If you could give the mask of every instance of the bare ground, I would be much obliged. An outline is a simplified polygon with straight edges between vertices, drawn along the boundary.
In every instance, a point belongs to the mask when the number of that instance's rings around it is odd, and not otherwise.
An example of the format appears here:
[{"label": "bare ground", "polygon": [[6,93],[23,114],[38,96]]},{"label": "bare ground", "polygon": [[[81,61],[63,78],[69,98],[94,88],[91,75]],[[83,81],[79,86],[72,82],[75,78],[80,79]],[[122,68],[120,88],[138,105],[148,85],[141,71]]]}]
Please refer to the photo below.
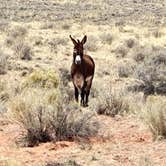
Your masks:
[{"label": "bare ground", "polygon": [[109,135],[109,139],[92,139],[90,143],[84,142],[80,143],[63,141],[61,142],[40,144],[39,146],[31,148],[17,147],[15,141],[21,133],[21,129],[15,124],[6,124],[2,125],[0,135],[1,144],[0,147],[0,155],[6,158],[10,159],[14,159],[20,162],[25,165],[39,165],[44,162],[64,163],[69,160],[74,161],[78,164],[83,165],[92,165],[96,166],[100,165],[107,166],[111,165],[118,166],[122,165],[124,166],[155,165],[159,165],[164,166],[166,161],[165,150],[166,146],[165,141],[153,142],[151,133],[147,129],[142,123],[141,121],[133,117],[122,117],[118,116],[115,118],[100,116],[99,119],[104,122],[103,126],[106,131],[105,135]]}]

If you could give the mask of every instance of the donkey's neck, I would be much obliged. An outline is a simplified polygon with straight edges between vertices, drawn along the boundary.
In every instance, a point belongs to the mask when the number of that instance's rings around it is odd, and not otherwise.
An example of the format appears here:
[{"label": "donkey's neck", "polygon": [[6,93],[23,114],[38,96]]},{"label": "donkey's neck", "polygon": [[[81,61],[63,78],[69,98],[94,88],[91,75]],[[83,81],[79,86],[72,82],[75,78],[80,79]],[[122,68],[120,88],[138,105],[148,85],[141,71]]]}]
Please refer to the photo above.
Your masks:
[{"label": "donkey's neck", "polygon": [[79,73],[83,74],[84,76],[85,72],[85,63],[83,59],[81,62],[81,64],[76,64],[73,62],[75,67],[74,67],[76,72]]}]

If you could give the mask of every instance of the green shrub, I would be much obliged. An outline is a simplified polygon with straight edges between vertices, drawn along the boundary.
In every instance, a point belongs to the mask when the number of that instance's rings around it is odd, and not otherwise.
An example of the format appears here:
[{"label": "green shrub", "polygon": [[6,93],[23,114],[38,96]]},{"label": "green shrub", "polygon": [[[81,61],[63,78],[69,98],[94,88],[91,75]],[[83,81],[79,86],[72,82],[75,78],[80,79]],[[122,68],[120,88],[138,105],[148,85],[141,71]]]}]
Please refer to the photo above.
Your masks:
[{"label": "green shrub", "polygon": [[59,83],[59,80],[58,76],[55,71],[51,70],[35,70],[37,71],[33,71],[30,75],[26,77],[22,84],[23,87],[34,87],[49,88],[57,88]]}]

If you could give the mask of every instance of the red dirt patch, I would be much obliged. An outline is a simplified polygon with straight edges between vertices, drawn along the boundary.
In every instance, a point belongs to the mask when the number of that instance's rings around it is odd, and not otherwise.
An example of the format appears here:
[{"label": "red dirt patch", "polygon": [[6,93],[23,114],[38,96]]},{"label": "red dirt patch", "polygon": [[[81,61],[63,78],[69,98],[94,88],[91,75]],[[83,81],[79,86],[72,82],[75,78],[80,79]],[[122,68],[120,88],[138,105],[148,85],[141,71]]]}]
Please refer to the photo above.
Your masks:
[{"label": "red dirt patch", "polygon": [[38,146],[32,148],[26,147],[18,147],[15,142],[17,138],[21,135],[23,131],[18,125],[14,124],[7,124],[0,127],[2,129],[0,132],[0,156],[11,158],[13,158],[23,163],[23,165],[33,165],[49,161],[60,162],[58,161],[74,160],[81,165],[113,165],[117,166],[122,165],[126,166],[131,165],[138,165],[142,162],[151,162],[157,165],[164,165],[166,162],[166,141],[154,142],[152,140],[152,135],[142,123],[142,122],[133,117],[118,117],[112,118],[105,116],[99,116],[100,121],[102,121],[103,127],[102,125],[101,136],[103,133],[110,139],[96,138],[91,138],[89,143],[83,141],[79,143],[64,141],[53,143],[42,143]]}]

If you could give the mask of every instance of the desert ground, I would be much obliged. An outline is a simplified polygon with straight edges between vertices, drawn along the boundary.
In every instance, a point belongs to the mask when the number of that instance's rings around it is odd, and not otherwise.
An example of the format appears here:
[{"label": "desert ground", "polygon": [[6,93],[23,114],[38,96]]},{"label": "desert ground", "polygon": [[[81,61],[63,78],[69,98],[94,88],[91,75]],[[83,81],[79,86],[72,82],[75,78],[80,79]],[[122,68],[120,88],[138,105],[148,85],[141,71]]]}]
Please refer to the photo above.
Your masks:
[{"label": "desert ground", "polygon": [[[0,166],[115,166],[166,166],[166,161],[166,85],[166,0],[87,0],[11,0],[1,0],[0,5]],[[68,35],[80,40],[87,34],[87,40],[83,50],[94,59],[96,68],[89,100],[89,106],[84,108],[74,101],[74,90],[70,75],[70,71],[73,55],[73,44]]]}]

